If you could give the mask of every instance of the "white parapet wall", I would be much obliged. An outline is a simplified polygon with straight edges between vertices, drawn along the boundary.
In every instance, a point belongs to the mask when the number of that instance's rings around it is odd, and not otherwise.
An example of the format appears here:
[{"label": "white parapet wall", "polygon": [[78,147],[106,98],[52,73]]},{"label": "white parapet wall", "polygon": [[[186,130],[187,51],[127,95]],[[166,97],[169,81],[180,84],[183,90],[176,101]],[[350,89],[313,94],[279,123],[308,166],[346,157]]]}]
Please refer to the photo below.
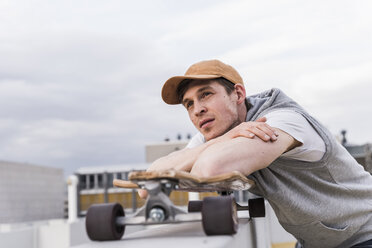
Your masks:
[{"label": "white parapet wall", "polygon": [[[145,226],[127,226],[122,240],[114,242],[93,242],[88,239],[85,229],[85,218],[79,218],[73,222],[61,219],[26,223],[0,224],[0,247],[44,248],[60,248],[77,247],[81,248],[106,247],[162,247],[166,246],[189,247],[230,247],[263,248],[293,248],[296,240],[282,228],[280,226],[270,206],[266,205],[267,216],[264,218],[257,218],[250,221],[246,220],[240,220],[239,231],[235,236],[213,236],[209,237],[204,234],[201,223],[184,223],[169,225]],[[243,210],[239,215],[246,215]]]},{"label": "white parapet wall", "polygon": [[296,239],[281,226],[271,206],[270,206],[266,200],[266,218],[257,218],[257,226],[259,226],[258,230],[258,235],[265,236],[265,238],[272,248],[280,247],[281,248],[291,248],[295,247]]},{"label": "white parapet wall", "polygon": [[38,166],[27,164],[0,161],[0,223],[11,223],[26,222],[50,219],[63,218],[64,214],[65,184],[62,169],[48,167]]},{"label": "white parapet wall", "polygon": [[0,224],[0,248],[7,248],[17,247],[28,248],[65,248],[89,242],[88,238],[85,231],[85,219],[78,219],[74,222],[71,222],[64,219],[54,219],[56,220],[41,221],[18,224]]},{"label": "white parapet wall", "polygon": [[78,214],[78,188],[77,190],[78,184],[78,177],[75,175],[70,175],[67,181],[68,189],[68,218],[69,222],[74,222],[77,220]]}]

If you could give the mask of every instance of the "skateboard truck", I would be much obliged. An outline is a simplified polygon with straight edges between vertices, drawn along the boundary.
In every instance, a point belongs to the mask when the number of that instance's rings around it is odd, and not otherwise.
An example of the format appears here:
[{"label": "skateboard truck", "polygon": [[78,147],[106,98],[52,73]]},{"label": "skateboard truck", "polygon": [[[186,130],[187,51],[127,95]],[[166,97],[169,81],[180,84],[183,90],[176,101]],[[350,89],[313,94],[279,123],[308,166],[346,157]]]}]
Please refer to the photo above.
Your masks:
[{"label": "skateboard truck", "polygon": [[147,190],[148,194],[149,194],[145,204],[146,221],[158,222],[162,222],[166,220],[170,221],[174,220],[176,215],[184,212],[183,210],[175,206],[170,199],[169,196],[172,190],[176,186],[175,182],[168,180],[164,180],[162,181],[146,181],[142,188]]}]

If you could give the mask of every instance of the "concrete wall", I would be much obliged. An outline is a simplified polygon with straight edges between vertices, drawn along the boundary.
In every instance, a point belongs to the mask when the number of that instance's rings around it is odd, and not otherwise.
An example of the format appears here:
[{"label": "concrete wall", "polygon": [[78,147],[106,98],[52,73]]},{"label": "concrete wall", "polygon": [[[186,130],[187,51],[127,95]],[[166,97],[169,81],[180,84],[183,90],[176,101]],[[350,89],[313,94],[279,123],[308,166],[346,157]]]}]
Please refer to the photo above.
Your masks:
[{"label": "concrete wall", "polygon": [[172,141],[155,144],[151,144],[146,146],[146,163],[150,163],[161,157],[165,156],[175,151],[183,149],[186,145],[187,145],[188,141],[184,141],[180,140],[182,141]]},{"label": "concrete wall", "polygon": [[261,233],[261,235],[266,235],[266,239],[269,244],[274,248],[275,247],[287,248],[295,246],[296,240],[293,235],[292,235],[285,230],[280,224],[274,212],[274,211],[268,202],[266,200],[266,217],[264,218],[257,218],[256,221],[259,222],[265,222],[264,224],[260,223],[256,224],[259,225],[263,225],[265,226],[259,230],[265,230],[265,233]]},{"label": "concrete wall", "polygon": [[34,230],[30,228],[23,228],[18,230],[9,232],[0,232],[0,246],[3,247],[16,247],[29,248],[33,248],[37,246],[34,246]]},{"label": "concrete wall", "polygon": [[[0,247],[44,248],[64,248],[81,245],[85,248],[90,247],[108,247],[109,244],[116,244],[116,247],[148,247],[150,243],[157,242],[162,245],[153,247],[162,247],[166,243],[174,243],[174,239],[177,238],[180,247],[190,247],[189,242],[196,243],[200,241],[199,245],[195,245],[195,247],[203,246],[208,247],[217,247],[213,237],[206,237],[199,222],[192,224],[195,228],[188,228],[182,229],[187,223],[172,225],[146,226],[127,226],[125,231],[124,242],[91,242],[86,235],[84,218],[80,218],[73,222],[60,219],[28,223],[0,224]],[[293,248],[295,244],[295,239],[280,226],[269,204],[266,204],[267,217],[253,219],[251,224],[244,220],[240,220],[240,225],[238,234],[233,236],[221,236],[217,237],[218,247],[242,247],[265,248]],[[169,228],[174,230],[178,229],[184,231],[177,232],[180,234],[178,238],[171,234]],[[243,211],[238,214],[244,216],[248,214]]]},{"label": "concrete wall", "polygon": [[24,164],[0,161],[0,223],[6,223],[25,222],[48,219],[63,218],[64,214],[65,184],[62,169],[46,167]]},{"label": "concrete wall", "polygon": [[43,221],[19,224],[6,224],[0,225],[0,247],[11,247],[34,248],[65,248],[89,242],[88,238],[85,231],[85,219],[79,219],[76,221],[71,223],[62,219],[57,219],[55,220]]}]

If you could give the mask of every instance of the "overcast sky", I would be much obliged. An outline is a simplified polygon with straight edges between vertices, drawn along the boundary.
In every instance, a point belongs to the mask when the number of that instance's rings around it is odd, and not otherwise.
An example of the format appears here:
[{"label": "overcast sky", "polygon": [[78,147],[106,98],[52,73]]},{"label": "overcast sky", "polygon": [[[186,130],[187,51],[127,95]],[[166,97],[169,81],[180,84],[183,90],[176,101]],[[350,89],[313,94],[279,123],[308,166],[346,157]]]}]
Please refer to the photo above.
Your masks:
[{"label": "overcast sky", "polygon": [[372,142],[372,47],[372,1],[323,1],[237,1],[196,0],[180,1],[68,0],[64,1],[40,0],[0,0],[0,160],[29,163],[63,168],[68,175],[80,167],[145,162],[145,144],[161,142],[166,136],[174,140],[179,132],[184,136],[188,133],[195,134],[195,130],[181,106],[169,106],[162,102],[160,95],[161,85],[171,76],[183,74],[190,65],[201,60],[217,58],[235,67],[244,79],[248,95],[274,87],[280,88],[302,105],[336,135],[343,129],[347,129],[349,142],[360,144]]}]

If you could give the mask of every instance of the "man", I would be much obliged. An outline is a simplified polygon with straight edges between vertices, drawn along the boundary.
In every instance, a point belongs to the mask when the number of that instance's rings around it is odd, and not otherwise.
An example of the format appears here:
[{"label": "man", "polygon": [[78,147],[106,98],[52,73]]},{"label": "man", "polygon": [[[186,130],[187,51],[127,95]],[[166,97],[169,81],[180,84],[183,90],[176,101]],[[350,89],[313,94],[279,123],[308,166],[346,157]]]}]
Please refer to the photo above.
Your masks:
[{"label": "man", "polygon": [[[238,72],[232,67],[216,60],[198,62],[191,66],[183,76],[173,77],[166,81],[162,90],[162,99],[169,104],[182,104],[186,109],[192,122],[199,132],[190,142],[186,148],[159,159],[150,166],[149,170],[173,169],[186,171],[201,176],[210,176],[236,170],[241,172],[249,178],[255,181],[256,185],[251,191],[266,198],[273,208],[282,226],[289,232],[295,236],[303,247],[372,247],[372,178],[333,137],[329,131],[295,102],[278,89],[272,89],[256,95],[246,97],[243,81]],[[139,195],[143,197],[147,194],[142,191]]]}]

